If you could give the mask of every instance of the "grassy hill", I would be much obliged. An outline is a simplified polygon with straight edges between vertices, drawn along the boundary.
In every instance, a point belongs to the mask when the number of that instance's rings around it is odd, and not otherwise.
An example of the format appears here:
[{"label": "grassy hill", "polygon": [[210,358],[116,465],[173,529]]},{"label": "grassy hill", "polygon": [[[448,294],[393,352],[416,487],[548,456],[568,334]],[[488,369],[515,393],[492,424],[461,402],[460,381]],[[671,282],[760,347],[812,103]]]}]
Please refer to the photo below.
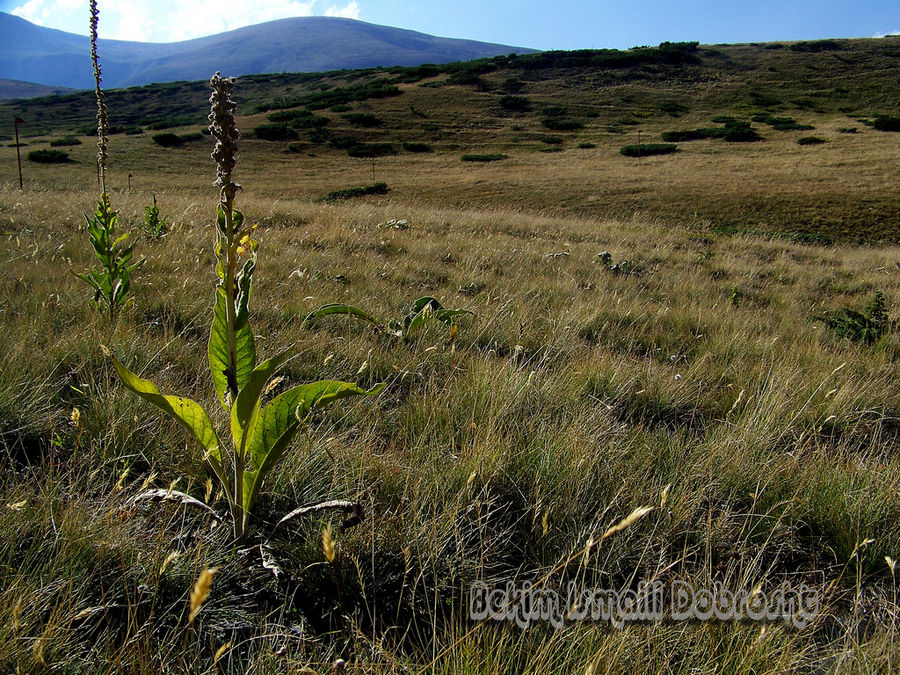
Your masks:
[{"label": "grassy hill", "polygon": [[[294,17],[248,26],[218,34],[179,42],[159,43],[100,40],[99,50],[104,56],[103,76],[108,86],[119,87],[202,78],[218,69],[232,74],[298,72],[456,61],[531,50],[526,48],[459,39],[438,37],[418,32],[337,17]],[[4,45],[4,58],[0,65],[0,77],[85,89],[93,87],[88,37],[32,24],[16,16],[0,12],[0,40]]]},{"label": "grassy hill", "polygon": [[[900,90],[895,86],[900,40],[887,39],[699,47],[692,44],[618,51],[552,52],[435,66],[241,77],[238,85],[245,171],[267,173],[273,194],[286,190],[297,196],[314,196],[374,179],[363,158],[377,147],[376,178],[388,182],[394,195],[426,203],[516,208],[582,216],[646,216],[703,223],[714,229],[850,241],[898,240],[900,210],[893,184],[896,135],[873,127],[876,117],[900,115]],[[184,135],[202,130],[208,94],[204,82],[178,82],[109,92],[111,123],[129,134],[113,137],[112,174],[121,186],[128,172],[159,189],[168,184],[166,175],[205,161],[204,141],[190,141],[182,149],[163,150],[151,138],[167,126]],[[55,135],[90,132],[95,122],[91,93],[1,104],[0,115],[24,117],[31,146],[39,147]],[[653,143],[699,129],[707,131],[706,138],[677,142],[677,152],[666,156],[631,158],[620,155],[622,146]],[[72,153],[78,163],[54,174],[54,180],[90,181],[90,143]],[[459,163],[463,154],[503,154],[509,159],[477,166]],[[726,127],[750,128],[759,142],[731,142]],[[811,135],[827,142],[800,146],[798,140]],[[14,178],[7,149],[4,180]],[[262,137],[282,140],[252,140],[257,127]]]},{"label": "grassy hill", "polygon": [[[303,426],[258,495],[245,547],[206,511],[171,503],[180,491],[224,514],[227,500],[204,450],[178,425],[126,389],[116,375],[108,353],[161,388],[201,403],[224,440],[233,421],[211,385],[228,371],[209,367],[216,268],[216,175],[204,126],[206,84],[180,83],[111,92],[110,200],[143,265],[133,273],[129,304],[114,318],[92,309],[92,290],[72,275],[97,264],[84,225],[98,198],[96,163],[92,98],[83,94],[2,104],[2,116],[22,115],[32,133],[23,149],[68,152],[67,163],[24,162],[25,190],[19,190],[14,146],[0,151],[0,672],[399,673],[891,672],[900,669],[896,562],[900,555],[900,254],[896,187],[897,133],[887,130],[898,113],[896,40],[864,40],[770,45],[666,45],[623,52],[554,53],[437,67],[240,78],[238,204],[259,243],[248,334],[262,359],[297,347],[263,397],[267,406],[297,385],[326,378],[385,388],[303,418]],[[496,591],[529,583],[560,596],[563,624],[473,620],[471,588],[480,581]],[[773,615],[767,620],[676,621],[673,588],[728,592]],[[625,601],[650,580],[664,585],[663,620],[633,621],[602,601],[612,592]],[[469,312],[448,326],[431,317],[399,338],[387,328],[424,295]],[[352,500],[361,507],[348,522],[316,511],[276,527],[285,512],[326,499]],[[308,312],[328,302],[363,307],[380,325],[333,316],[307,322]],[[815,594],[806,618],[777,600],[785,587]],[[169,234],[153,238],[143,226],[153,203],[168,220]],[[569,594],[594,603],[589,621],[569,613]],[[676,152],[649,155],[649,144],[676,145]],[[234,255],[255,250],[247,238]]]}]

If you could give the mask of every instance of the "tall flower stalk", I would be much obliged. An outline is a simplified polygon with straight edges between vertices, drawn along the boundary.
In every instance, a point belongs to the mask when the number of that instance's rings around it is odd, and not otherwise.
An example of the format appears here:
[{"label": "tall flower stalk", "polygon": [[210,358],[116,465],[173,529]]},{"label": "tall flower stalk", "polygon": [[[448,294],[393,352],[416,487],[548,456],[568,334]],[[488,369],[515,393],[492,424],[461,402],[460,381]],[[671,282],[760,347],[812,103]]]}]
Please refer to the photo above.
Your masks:
[{"label": "tall flower stalk", "polygon": [[98,141],[97,169],[100,195],[94,216],[86,216],[86,228],[91,245],[100,265],[93,267],[86,273],[75,273],[77,277],[93,288],[92,304],[100,311],[105,312],[113,320],[118,312],[129,300],[131,275],[144,261],[132,262],[134,244],[126,245],[127,234],[116,237],[118,212],[112,209],[106,186],[106,167],[108,159],[108,118],[104,95],[101,85],[102,79],[97,47],[99,12],[96,0],[90,0],[90,31],[91,53],[97,103]]},{"label": "tall flower stalk", "polygon": [[[314,409],[321,408],[348,396],[377,393],[381,385],[367,391],[352,383],[325,380],[296,386],[275,397],[263,407],[262,400],[269,382],[281,365],[297,353],[293,346],[258,364],[254,340],[249,324],[249,308],[258,244],[251,236],[256,226],[245,226],[243,214],[234,207],[235,198],[241,187],[231,179],[236,163],[238,134],[234,116],[236,106],[232,98],[234,79],[221,77],[217,72],[212,78],[210,130],[216,142],[212,156],[216,163],[216,186],[220,187],[216,219],[216,269],[218,278],[208,350],[210,371],[216,393],[230,420],[231,443],[223,443],[208,414],[200,404],[187,398],[162,394],[153,382],[140,378],[112,357],[113,363],[125,386],[160,409],[184,427],[204,450],[204,457],[221,484],[229,508],[234,542],[243,542],[248,532],[251,511],[266,476],[289,449],[293,439]],[[354,510],[358,505],[340,500],[333,500],[293,511],[281,521],[324,509]],[[189,503],[190,497],[168,491],[161,498]],[[160,498],[154,490],[138,497]]]}]

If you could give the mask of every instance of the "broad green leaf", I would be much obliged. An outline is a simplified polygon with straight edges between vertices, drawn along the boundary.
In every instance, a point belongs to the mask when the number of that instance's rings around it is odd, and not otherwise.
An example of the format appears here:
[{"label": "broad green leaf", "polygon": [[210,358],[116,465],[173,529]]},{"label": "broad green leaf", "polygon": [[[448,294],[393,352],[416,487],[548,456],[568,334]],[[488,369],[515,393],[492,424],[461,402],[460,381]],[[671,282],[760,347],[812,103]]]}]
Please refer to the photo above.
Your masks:
[{"label": "broad green leaf", "polygon": [[367,391],[355,384],[337,381],[320,381],[295,387],[278,396],[260,411],[258,420],[248,446],[247,454],[249,461],[245,475],[244,506],[247,510],[252,507],[262,482],[267,474],[284,453],[310,410],[324,407],[342,398],[359,395],[375,395],[385,386],[380,384]]},{"label": "broad green leaf", "polygon": [[[216,302],[208,349],[210,369],[218,397],[226,409],[226,394],[229,389],[228,375],[230,363],[227,339],[227,301],[224,287],[220,284],[216,289]],[[248,324],[246,323],[236,330],[235,341],[236,352],[234,384],[239,391],[244,385],[255,365],[255,348],[254,339]]]},{"label": "broad green leaf", "polygon": [[453,310],[447,309],[441,309],[434,312],[434,318],[445,323],[451,323],[454,317],[465,314],[474,314],[469,310],[457,309]]},{"label": "broad green leaf", "polygon": [[221,464],[220,444],[212,423],[205,410],[195,401],[182,397],[161,394],[155,384],[148,380],[141,378],[126,368],[114,357],[109,355],[121,380],[126,387],[164,412],[189,431],[205,450],[207,455]]},{"label": "broad green leaf", "polygon": [[355,316],[376,325],[380,325],[380,321],[376,318],[363,310],[357,307],[339,303],[331,303],[323,306],[307,315],[303,322],[305,323],[316,318],[332,315],[339,315],[341,314]]},{"label": "broad green leaf", "polygon": [[263,391],[268,381],[281,365],[296,353],[296,348],[292,347],[271,358],[262,362],[254,368],[234,403],[231,410],[231,427],[235,447],[243,453],[246,439],[252,437]]}]

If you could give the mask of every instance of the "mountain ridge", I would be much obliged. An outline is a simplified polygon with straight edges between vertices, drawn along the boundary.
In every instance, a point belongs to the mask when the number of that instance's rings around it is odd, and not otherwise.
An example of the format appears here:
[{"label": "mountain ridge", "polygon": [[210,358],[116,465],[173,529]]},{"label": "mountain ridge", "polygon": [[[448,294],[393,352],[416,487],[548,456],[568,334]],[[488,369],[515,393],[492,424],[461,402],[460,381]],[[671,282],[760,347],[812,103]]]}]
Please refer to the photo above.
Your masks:
[{"label": "mountain ridge", "polygon": [[[298,17],[271,21],[209,36],[173,43],[147,43],[100,39],[99,43],[105,87],[116,88],[171,81],[204,79],[217,70],[235,75],[293,72],[315,72],[383,66],[406,66],[471,60],[513,52],[530,53],[537,50],[470,40],[438,37],[410,30],[377,25],[352,19],[329,17]],[[87,89],[93,87],[88,37],[35,25],[16,16],[0,12],[0,38],[7,54],[0,64],[0,79],[16,80],[48,86]]]}]

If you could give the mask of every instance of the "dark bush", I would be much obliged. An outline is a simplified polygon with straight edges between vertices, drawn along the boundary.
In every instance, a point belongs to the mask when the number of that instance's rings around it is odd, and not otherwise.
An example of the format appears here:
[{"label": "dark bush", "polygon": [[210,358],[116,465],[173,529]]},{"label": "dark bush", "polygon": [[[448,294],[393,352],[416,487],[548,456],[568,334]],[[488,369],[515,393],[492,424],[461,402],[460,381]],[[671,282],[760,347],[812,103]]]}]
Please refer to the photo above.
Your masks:
[{"label": "dark bush", "polygon": [[802,138],[797,139],[797,143],[801,145],[816,145],[826,143],[825,139],[818,137],[812,136],[800,137]]},{"label": "dark bush", "polygon": [[900,117],[884,115],[879,115],[875,117],[872,125],[875,129],[883,131],[900,131]]},{"label": "dark bush", "polygon": [[543,126],[549,129],[559,131],[572,131],[581,129],[585,126],[580,122],[576,120],[552,117],[543,118],[541,122]]},{"label": "dark bush", "polygon": [[544,107],[540,110],[545,116],[550,117],[561,117],[565,116],[569,109],[565,106],[555,105],[549,105]]},{"label": "dark bush", "polygon": [[139,126],[129,126],[131,127],[126,127],[124,131],[125,135],[140,135],[143,133],[143,129]]},{"label": "dark bush", "polygon": [[461,157],[461,161],[472,162],[489,162],[502,160],[508,158],[508,155],[495,153],[493,154],[466,154]]},{"label": "dark bush", "polygon": [[811,53],[827,51],[836,51],[842,49],[841,45],[837,42],[833,40],[819,40],[815,41],[807,41],[795,43],[790,45],[790,50],[797,52],[811,52]]},{"label": "dark bush", "polygon": [[537,139],[546,144],[551,145],[559,145],[563,144],[564,140],[562,137],[556,136],[545,135],[540,137]]},{"label": "dark bush", "polygon": [[342,118],[354,125],[367,128],[373,128],[381,125],[382,121],[373,114],[365,113],[349,113],[342,115]]},{"label": "dark bush", "polygon": [[506,95],[499,98],[498,102],[501,107],[506,110],[518,112],[524,112],[530,110],[531,106],[530,102],[526,97],[511,95]]},{"label": "dark bush", "polygon": [[328,142],[331,147],[341,150],[346,150],[355,146],[361,145],[361,142],[355,136],[333,136]]},{"label": "dark bush", "polygon": [[59,150],[38,149],[28,153],[27,158],[30,161],[38,163],[67,163],[71,161],[67,152]]},{"label": "dark bush", "polygon": [[658,109],[672,117],[677,117],[689,110],[687,107],[674,101],[665,101],[658,104]]},{"label": "dark bush", "polygon": [[707,139],[713,136],[709,129],[701,129],[666,131],[661,134],[662,141],[673,143]]},{"label": "dark bush", "polygon": [[352,110],[352,106],[345,104],[339,104],[331,107],[328,109],[332,112],[339,113],[346,112]]},{"label": "dark bush", "polygon": [[840,128],[838,132],[848,134],[853,134],[858,133],[858,129],[855,127],[843,127],[845,128]]},{"label": "dark bush", "polygon": [[580,149],[591,149],[596,147],[595,143],[589,142],[580,142],[577,147]]},{"label": "dark bush", "polygon": [[252,131],[255,137],[263,140],[272,141],[287,141],[296,139],[297,135],[295,131],[286,124],[282,123],[273,123],[255,126]]},{"label": "dark bush", "polygon": [[753,129],[749,127],[737,126],[733,127],[726,127],[725,132],[721,137],[728,142],[755,142],[764,140],[764,138]]},{"label": "dark bush", "polygon": [[184,142],[180,136],[170,132],[164,132],[166,133],[155,134],[152,138],[155,143],[163,147],[177,147],[182,146]]},{"label": "dark bush", "polygon": [[343,200],[370,195],[381,195],[385,194],[390,190],[385,182],[380,182],[371,185],[333,191],[325,195],[322,199],[324,201],[332,201]]},{"label": "dark bush", "polygon": [[403,142],[403,149],[409,152],[420,153],[424,153],[431,152],[432,148],[427,144],[419,142]]},{"label": "dark bush", "polygon": [[373,156],[383,156],[395,154],[395,148],[389,143],[373,143],[371,144],[361,144],[351,147],[347,150],[347,154],[351,157],[358,158],[364,158]]},{"label": "dark bush", "polygon": [[632,157],[640,157],[654,155],[670,154],[676,152],[678,148],[676,144],[656,143],[650,143],[639,145],[627,145],[621,148],[620,153],[625,156]]},{"label": "dark bush", "polygon": [[61,138],[50,140],[50,147],[58,147],[73,146],[80,145],[81,141],[77,138],[73,136],[66,136]]}]

